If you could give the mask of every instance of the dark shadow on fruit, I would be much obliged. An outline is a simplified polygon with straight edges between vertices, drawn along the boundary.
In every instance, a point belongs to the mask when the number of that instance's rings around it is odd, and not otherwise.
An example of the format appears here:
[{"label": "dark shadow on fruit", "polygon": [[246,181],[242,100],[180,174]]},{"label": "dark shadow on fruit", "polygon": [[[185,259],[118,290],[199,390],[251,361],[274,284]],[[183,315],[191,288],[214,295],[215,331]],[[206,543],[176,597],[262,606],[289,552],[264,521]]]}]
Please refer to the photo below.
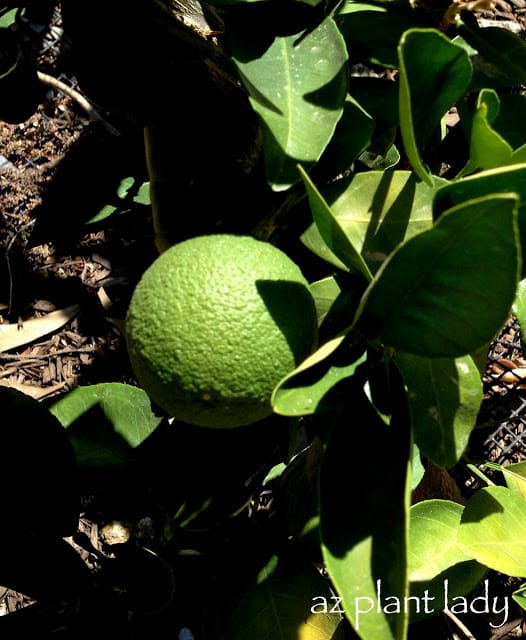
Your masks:
[{"label": "dark shadow on fruit", "polygon": [[256,287],[259,294],[272,318],[283,334],[295,359],[296,366],[311,352],[315,345],[317,330],[316,312],[312,296],[307,286],[297,282],[282,280],[256,280]]}]

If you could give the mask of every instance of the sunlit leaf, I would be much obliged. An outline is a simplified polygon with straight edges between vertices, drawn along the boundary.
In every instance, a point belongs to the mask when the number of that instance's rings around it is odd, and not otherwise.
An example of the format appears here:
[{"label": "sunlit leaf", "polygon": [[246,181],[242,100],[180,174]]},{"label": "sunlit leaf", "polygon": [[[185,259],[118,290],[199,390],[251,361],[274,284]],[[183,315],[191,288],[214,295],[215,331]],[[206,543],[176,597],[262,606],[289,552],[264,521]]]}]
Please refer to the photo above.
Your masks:
[{"label": "sunlit leaf", "polygon": [[252,106],[260,117],[263,127],[263,142],[267,179],[275,190],[285,190],[300,179],[297,169],[299,163],[308,170],[318,161],[333,135],[344,108],[347,84],[347,52],[341,33],[332,18],[328,17],[315,28],[307,32],[284,36],[276,36],[263,54],[252,39],[235,32],[232,47],[232,53],[241,79],[249,95]]},{"label": "sunlit leaf", "polygon": [[[432,224],[432,204],[433,189],[418,179],[414,173],[406,171],[381,172],[376,170],[359,173],[324,190],[323,196],[340,228],[345,234],[349,242],[361,255],[373,273],[399,244],[420,232],[430,228]],[[342,267],[342,262],[324,241],[316,225],[311,225],[307,231],[302,234],[302,242],[314,253],[338,267]]]},{"label": "sunlit leaf", "polygon": [[458,535],[458,541],[464,553],[490,568],[510,576],[519,577],[526,577],[526,548],[524,544],[526,537],[526,499],[519,493],[502,486],[489,486],[478,490],[468,501],[464,510]]}]

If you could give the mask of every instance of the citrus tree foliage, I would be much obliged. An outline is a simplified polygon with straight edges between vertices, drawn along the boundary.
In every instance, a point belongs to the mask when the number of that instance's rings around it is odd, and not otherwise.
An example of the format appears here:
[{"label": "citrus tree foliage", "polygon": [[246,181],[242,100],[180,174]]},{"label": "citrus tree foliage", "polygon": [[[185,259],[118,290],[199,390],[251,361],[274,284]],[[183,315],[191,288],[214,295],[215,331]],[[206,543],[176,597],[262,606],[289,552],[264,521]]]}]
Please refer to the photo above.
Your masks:
[{"label": "citrus tree foliage", "polygon": [[[362,640],[404,640],[412,623],[444,606],[443,581],[455,597],[467,596],[490,569],[526,578],[523,538],[526,489],[522,465],[503,474],[507,485],[483,487],[463,506],[438,498],[410,507],[411,493],[422,477],[421,458],[444,469],[460,464],[482,401],[481,373],[487,348],[511,312],[525,316],[523,252],[525,239],[526,165],[525,73],[526,43],[511,32],[495,27],[480,28],[472,14],[454,4],[340,0],[209,0],[199,15],[220,24],[220,32],[203,32],[174,16],[160,0],[81,3],[63,0],[64,27],[72,42],[80,85],[95,103],[144,129],[153,216],[159,247],[178,241],[176,213],[182,173],[214,167],[212,183],[234,208],[245,177],[231,185],[222,183],[218,149],[243,149],[246,170],[265,198],[240,196],[244,210],[264,205],[264,223],[293,219],[298,201],[309,218],[299,237],[324,275],[310,284],[318,308],[319,348],[278,384],[272,395],[273,418],[237,431],[210,433],[156,419],[136,391],[107,386],[69,394],[50,407],[71,437],[86,486],[101,486],[100,473],[140,486],[171,482],[169,540],[183,538],[189,527],[222,523],[222,514],[238,511],[255,488],[272,486],[280,518],[279,535],[262,536],[250,561],[233,553],[212,594],[217,606],[206,607],[206,637],[242,637],[246,628],[254,638],[339,638],[343,625],[350,625]],[[426,613],[394,606],[425,593],[436,595],[437,607]],[[231,90],[209,93],[211,68]],[[2,70],[1,83],[14,82],[17,56]],[[326,566],[327,582],[309,570],[314,559]],[[225,150],[224,166],[238,166],[240,157]],[[446,126],[445,116],[454,109],[459,123]],[[173,87],[186,91],[183,110],[173,111],[183,99]],[[375,71],[365,75],[356,72],[357,62]],[[520,606],[526,602],[524,587],[515,594]],[[295,446],[299,429],[303,435],[303,450]],[[100,37],[93,39],[95,16]],[[156,476],[142,475],[154,466]],[[96,428],[81,418],[90,415]]]}]

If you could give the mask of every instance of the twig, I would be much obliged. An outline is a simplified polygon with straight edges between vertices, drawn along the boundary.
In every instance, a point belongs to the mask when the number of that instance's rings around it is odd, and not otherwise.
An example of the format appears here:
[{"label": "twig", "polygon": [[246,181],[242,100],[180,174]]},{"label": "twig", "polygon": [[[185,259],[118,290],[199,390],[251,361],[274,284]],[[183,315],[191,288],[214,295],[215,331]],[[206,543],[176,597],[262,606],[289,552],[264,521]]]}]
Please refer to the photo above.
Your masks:
[{"label": "twig", "polygon": [[521,617],[506,623],[494,631],[493,631],[491,636],[491,640],[499,640],[507,635],[514,630],[519,626],[520,626],[524,619],[525,618]]},{"label": "twig", "polygon": [[101,122],[106,129],[113,135],[117,136],[121,133],[107,121],[101,115],[86,98],[77,91],[53,76],[44,73],[39,71],[37,74],[39,79],[42,83],[58,90],[72,99],[82,108],[87,112],[90,117]]},{"label": "twig", "polygon": [[475,636],[471,632],[467,626],[456,616],[448,609],[445,609],[443,612],[456,626],[461,632],[468,640],[476,640]]}]

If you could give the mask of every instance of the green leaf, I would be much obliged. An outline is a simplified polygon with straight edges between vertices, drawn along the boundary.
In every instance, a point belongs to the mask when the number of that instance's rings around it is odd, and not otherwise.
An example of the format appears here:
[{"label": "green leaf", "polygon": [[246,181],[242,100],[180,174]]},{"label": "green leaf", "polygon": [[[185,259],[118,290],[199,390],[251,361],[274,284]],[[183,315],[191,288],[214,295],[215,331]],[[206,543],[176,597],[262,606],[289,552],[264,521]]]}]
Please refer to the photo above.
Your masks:
[{"label": "green leaf", "polygon": [[101,383],[75,389],[63,396],[50,406],[50,412],[55,415],[64,427],[69,428],[84,414],[95,407],[99,407],[106,419],[110,422],[115,433],[125,440],[129,447],[134,448],[138,446],[148,438],[162,421],[162,417],[156,416],[152,411],[150,398],[142,389],[125,384],[115,383]]},{"label": "green leaf", "polygon": [[520,494],[526,499],[526,461],[522,461],[522,462],[505,465],[499,465],[494,463],[486,462],[487,466],[491,468],[500,470],[503,475],[507,487],[512,490]]},{"label": "green leaf", "polygon": [[526,548],[524,544],[526,537],[526,501],[523,495],[502,486],[490,486],[478,490],[468,501],[465,507],[458,534],[458,542],[465,553],[487,567],[513,577],[526,577]]},{"label": "green leaf", "polygon": [[[347,242],[362,255],[370,270],[374,273],[396,247],[402,242],[431,227],[432,223],[432,204],[433,189],[418,179],[414,173],[406,171],[383,172],[377,171],[367,171],[355,175],[323,190],[323,195],[337,223],[347,238]],[[342,262],[324,241],[316,226],[312,224],[301,236],[302,242],[314,253],[332,264],[341,268]]]},{"label": "green leaf", "polygon": [[352,96],[347,95],[342,116],[339,121],[334,134],[318,164],[318,171],[323,175],[338,175],[349,170],[360,155],[371,143],[375,125],[374,119],[367,112]]},{"label": "green leaf", "polygon": [[[409,422],[403,408],[405,393],[401,385],[397,386],[400,404],[387,426],[361,390],[344,382],[346,405],[352,407],[354,426],[337,413],[333,418],[334,426],[327,444],[320,475],[320,523],[323,555],[330,578],[343,602],[346,614],[362,640],[401,640],[406,637],[407,617],[384,606],[380,593],[388,594],[401,602],[407,594],[406,561],[406,547],[408,499],[408,469],[411,453]],[[365,464],[360,465],[348,463],[353,451],[358,451]],[[347,506],[342,505],[342,496],[346,496]],[[352,428],[357,425],[366,425],[368,428]],[[351,512],[358,517],[349,518]]]},{"label": "green leaf", "polygon": [[[483,58],[484,67],[490,67],[489,76],[496,76],[499,80],[499,85],[515,86],[526,83],[526,43],[517,35],[506,29],[498,27],[472,28],[459,18],[456,25],[459,35],[477,51],[479,56]],[[491,71],[492,66],[497,72]]]},{"label": "green leaf", "polygon": [[422,150],[431,134],[447,111],[465,94],[471,78],[472,68],[468,55],[462,47],[454,43],[445,35],[434,29],[412,29],[405,32],[400,41],[398,49],[400,70],[399,96],[400,130],[405,149],[410,162],[420,178],[432,186],[433,180],[421,159]]},{"label": "green leaf", "polygon": [[408,555],[408,562],[409,580],[414,582],[423,581],[429,581],[457,563],[469,560],[468,556],[460,549],[457,543],[457,533],[464,507],[452,501],[440,499],[433,499],[420,502],[412,506],[410,510],[410,527]]},{"label": "green leaf", "polygon": [[136,177],[130,176],[122,179],[116,189],[115,194],[114,203],[103,205],[96,214],[86,221],[86,224],[91,224],[102,221],[115,213],[122,213],[127,210],[127,206],[133,203],[147,205],[151,205],[149,182],[141,183],[138,187]]},{"label": "green leaf", "polygon": [[320,280],[310,283],[309,287],[314,300],[317,314],[318,324],[320,326],[328,315],[331,308],[342,291],[342,289],[337,280],[334,276],[329,276]]},{"label": "green leaf", "polygon": [[282,415],[291,416],[313,415],[318,409],[321,402],[329,390],[342,380],[353,376],[358,367],[366,361],[366,354],[362,354],[358,359],[349,362],[329,364],[324,369],[321,376],[316,368],[310,368],[303,372],[295,371],[278,384],[272,396],[272,405],[275,412]]},{"label": "green leaf", "polygon": [[[245,640],[250,637],[254,640],[282,640],[286,639],[305,640],[343,640],[344,636],[341,616],[329,613],[329,609],[333,606],[332,595],[327,582],[315,568],[308,565],[303,567],[282,568],[278,563],[277,569],[272,565],[259,573],[259,584],[246,592],[238,602],[222,632],[221,637],[230,640]],[[320,602],[327,603],[327,609],[323,612],[320,607]],[[318,605],[317,611],[310,610]]]},{"label": "green leaf", "polygon": [[[362,299],[361,309],[357,313],[357,323],[367,336],[381,339],[385,344],[407,352],[429,357],[458,357],[472,352],[493,338],[507,318],[515,296],[520,266],[520,255],[517,239],[517,197],[511,194],[496,195],[467,201],[445,212],[430,229],[412,238],[396,250],[382,266]],[[482,264],[491,264],[493,269],[481,269]]]},{"label": "green leaf", "polygon": [[79,387],[61,397],[50,406],[50,410],[67,429],[78,463],[84,490],[114,490],[132,491],[142,478],[137,472],[139,466],[136,448],[148,438],[156,430],[162,419],[152,413],[149,398],[142,389],[119,383],[102,383],[83,387]]},{"label": "green leaf", "polygon": [[[448,500],[434,499],[414,504],[410,510],[409,545],[408,550],[408,568],[410,584],[410,595],[417,600],[418,605],[412,609],[412,620],[415,621],[439,612],[457,597],[471,592],[478,584],[488,569],[473,560],[462,551],[457,543],[457,534],[464,507]],[[431,609],[424,604],[432,604]]]},{"label": "green leaf", "polygon": [[516,318],[521,328],[524,327],[525,331],[521,331],[520,337],[523,348],[526,348],[526,279],[522,279],[518,285],[515,299],[512,308],[512,313]]},{"label": "green leaf", "polygon": [[14,24],[16,19],[16,15],[19,10],[18,8],[14,8],[10,10],[5,12],[0,15],[0,28],[10,28]]},{"label": "green leaf", "polygon": [[361,59],[368,59],[373,63],[388,67],[394,68],[398,67],[397,46],[402,35],[405,31],[418,26],[418,14],[408,7],[402,7],[400,11],[392,8],[364,3],[348,3],[345,11],[340,11],[342,33],[351,50]]},{"label": "green leaf", "polygon": [[512,593],[512,597],[515,602],[520,605],[522,609],[526,610],[526,584],[524,584]]},{"label": "green leaf", "polygon": [[242,34],[236,32],[232,47],[233,56],[241,79],[248,92],[252,106],[262,121],[264,155],[268,181],[275,190],[285,190],[300,179],[297,167],[299,163],[308,169],[318,161],[333,135],[343,111],[347,87],[347,53],[342,36],[332,18],[327,18],[315,28],[305,33],[286,36],[277,36],[264,52],[257,51],[257,46],[246,38],[242,41]]},{"label": "green leaf", "polygon": [[467,170],[471,171],[477,169],[490,169],[505,165],[510,164],[513,150],[511,146],[491,125],[499,113],[500,101],[495,91],[491,89],[484,89],[479,95],[475,112],[472,119],[470,135],[470,155]]},{"label": "green leaf", "polygon": [[526,254],[526,164],[518,164],[479,172],[479,173],[456,180],[442,186],[437,190],[433,204],[433,211],[435,219],[446,210],[474,198],[500,193],[516,193],[520,199],[519,203],[518,218],[520,241],[523,256]]},{"label": "green leaf", "polygon": [[328,248],[345,267],[360,274],[368,281],[372,280],[372,275],[363,259],[341,227],[338,220],[334,215],[329,207],[304,170],[299,166],[299,170],[305,185],[315,225],[325,244]]},{"label": "green leaf", "polygon": [[399,367],[408,389],[408,397],[415,441],[423,455],[440,467],[452,467],[457,463],[465,450],[476,422],[482,400],[482,384],[479,372],[470,355],[455,359],[427,358],[399,352],[395,361]]}]

